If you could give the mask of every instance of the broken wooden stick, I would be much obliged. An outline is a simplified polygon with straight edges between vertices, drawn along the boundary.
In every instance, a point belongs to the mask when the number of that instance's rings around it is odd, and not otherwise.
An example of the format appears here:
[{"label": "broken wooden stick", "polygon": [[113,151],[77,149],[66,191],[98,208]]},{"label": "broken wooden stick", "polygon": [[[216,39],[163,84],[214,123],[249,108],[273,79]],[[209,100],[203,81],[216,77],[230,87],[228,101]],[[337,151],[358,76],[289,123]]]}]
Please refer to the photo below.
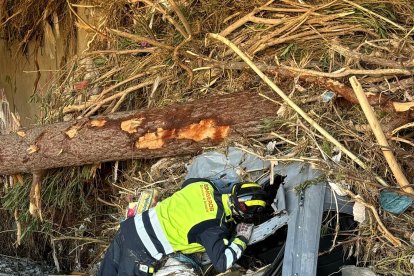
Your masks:
[{"label": "broken wooden stick", "polygon": [[[124,97],[130,93],[142,88],[143,88],[149,85],[151,85],[155,82],[152,80],[145,82],[128,88],[123,91],[117,93],[100,101],[95,103],[95,106],[84,115],[84,117],[89,117],[91,116],[105,104],[106,104],[116,99],[118,99]],[[93,103],[88,102],[85,104],[90,104],[91,108],[93,104]],[[166,78],[162,78],[163,81]]]},{"label": "broken wooden stick", "polygon": [[402,75],[409,76],[413,75],[413,71],[408,69],[402,68],[378,69],[344,69],[343,71],[333,72],[334,73],[321,72],[309,69],[304,69],[286,66],[282,66],[291,71],[304,74],[323,77],[332,78],[340,78],[345,77],[351,75],[366,75],[375,76],[398,75]]},{"label": "broken wooden stick", "polygon": [[374,216],[374,217],[378,224],[378,230],[383,234],[385,238],[395,246],[401,246],[401,241],[392,234],[385,226],[381,220],[381,219],[376,209],[373,205],[369,204],[366,202],[364,200],[361,196],[355,194],[349,190],[345,189],[344,191],[353,199],[358,202],[362,204],[371,211]]},{"label": "broken wooden stick", "polygon": [[156,47],[162,48],[168,50],[173,50],[173,47],[159,42],[155,40],[150,38],[129,33],[121,31],[114,29],[107,29],[108,32],[118,36],[121,37],[126,38],[130,40],[138,43],[145,42]]},{"label": "broken wooden stick", "polygon": [[171,7],[178,16],[180,20],[184,26],[185,30],[186,30],[187,34],[186,38],[190,38],[192,35],[191,27],[190,26],[186,18],[183,14],[179,7],[178,6],[175,2],[174,0],[168,0],[168,1],[171,6]]},{"label": "broken wooden stick", "polygon": [[15,209],[14,211],[14,215],[16,227],[16,247],[20,246],[21,244],[22,231],[21,222],[20,224],[18,209]]},{"label": "broken wooden stick", "polygon": [[43,221],[41,205],[41,184],[44,171],[40,170],[36,170],[38,171],[33,171],[32,188],[31,186],[30,196],[30,200],[29,211],[31,215],[38,218],[42,221]]},{"label": "broken wooden stick", "polygon": [[164,19],[165,17],[177,30],[184,38],[187,38],[189,36],[179,23],[172,18],[169,14],[161,5],[159,1],[139,0],[129,0],[129,3],[143,2],[149,6],[152,6],[153,8],[161,13],[162,13]]},{"label": "broken wooden stick", "polygon": [[396,61],[380,57],[373,56],[360,53],[345,46],[337,44],[333,44],[329,46],[332,50],[347,58],[349,58],[355,61],[362,61],[366,63],[372,64],[387,68],[401,69],[405,69],[408,67],[414,67],[414,61]]},{"label": "broken wooden stick", "polygon": [[[270,0],[260,7],[254,8],[253,11],[247,14],[233,23],[225,29],[220,33],[223,37],[228,35],[245,24],[251,21],[258,21],[262,19],[266,20],[268,19],[256,17],[255,14],[262,10],[273,2],[274,2],[274,0]],[[276,25],[279,24],[284,21],[280,19],[270,19],[273,20],[269,23]]]},{"label": "broken wooden stick", "polygon": [[[292,108],[313,127],[320,133],[330,142],[332,143],[343,152],[354,162],[367,171],[368,168],[366,164],[354,154],[350,151],[316,122],[305,112],[288,97],[282,90],[261,71],[240,49],[234,44],[229,40],[225,38],[218,34],[209,33],[208,35],[212,38],[222,42],[223,43],[228,46],[251,67],[262,80],[267,84]],[[388,184],[380,177],[376,175],[375,177],[380,184],[384,186],[388,186]]]},{"label": "broken wooden stick", "polygon": [[398,184],[403,190],[403,191],[408,193],[414,195],[414,190],[411,186],[401,169],[393,153],[390,149],[388,142],[374,113],[371,106],[369,104],[365,94],[361,85],[355,76],[354,76],[349,79],[351,84],[358,99],[362,109],[381,148],[385,158]]},{"label": "broken wooden stick", "polygon": [[413,107],[414,109],[414,102],[407,102],[403,103],[397,102],[392,102],[392,105],[395,111],[398,112],[405,112],[411,110]]},{"label": "broken wooden stick", "polygon": [[[335,79],[351,75],[364,75],[364,73],[371,73],[366,71],[377,71],[375,70],[366,70],[352,69],[352,71],[347,70],[336,73],[329,73],[306,69],[302,69],[283,65],[276,66],[264,64],[255,64],[259,69],[269,74],[272,74],[283,79],[293,79],[297,77],[300,83],[316,85],[321,88],[330,90],[339,96],[343,97],[344,99],[353,104],[359,104],[358,100],[355,95],[351,87]],[[386,95],[378,93],[367,93],[367,97],[370,104],[382,106],[386,111],[403,113],[408,112],[414,107],[414,102],[396,102]],[[243,62],[219,62],[219,61],[207,58],[207,62],[204,62],[205,68],[218,68],[230,70],[243,70],[251,68]],[[395,73],[395,71],[388,71],[386,68],[386,74],[390,73]]]}]

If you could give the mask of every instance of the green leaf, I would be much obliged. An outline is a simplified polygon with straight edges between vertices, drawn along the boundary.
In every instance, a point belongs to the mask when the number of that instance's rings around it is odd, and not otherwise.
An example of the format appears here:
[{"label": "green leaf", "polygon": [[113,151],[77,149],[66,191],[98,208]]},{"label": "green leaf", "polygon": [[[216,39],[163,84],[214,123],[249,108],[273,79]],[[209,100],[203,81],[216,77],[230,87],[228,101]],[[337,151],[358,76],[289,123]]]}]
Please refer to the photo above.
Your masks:
[{"label": "green leaf", "polygon": [[96,58],[93,60],[94,64],[99,66],[100,65],[104,65],[107,61],[106,59],[102,58]]}]

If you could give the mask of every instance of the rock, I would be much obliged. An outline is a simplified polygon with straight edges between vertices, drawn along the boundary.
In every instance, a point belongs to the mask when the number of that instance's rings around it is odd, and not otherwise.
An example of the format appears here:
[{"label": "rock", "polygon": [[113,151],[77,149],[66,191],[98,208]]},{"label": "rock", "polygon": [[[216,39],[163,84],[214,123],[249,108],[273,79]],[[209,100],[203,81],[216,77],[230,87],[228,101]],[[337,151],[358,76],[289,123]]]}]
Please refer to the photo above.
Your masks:
[{"label": "rock", "polygon": [[17,258],[2,256],[0,256],[0,276],[8,276],[31,275],[47,275],[51,274],[55,272],[54,268],[49,266],[40,264],[26,259]]}]

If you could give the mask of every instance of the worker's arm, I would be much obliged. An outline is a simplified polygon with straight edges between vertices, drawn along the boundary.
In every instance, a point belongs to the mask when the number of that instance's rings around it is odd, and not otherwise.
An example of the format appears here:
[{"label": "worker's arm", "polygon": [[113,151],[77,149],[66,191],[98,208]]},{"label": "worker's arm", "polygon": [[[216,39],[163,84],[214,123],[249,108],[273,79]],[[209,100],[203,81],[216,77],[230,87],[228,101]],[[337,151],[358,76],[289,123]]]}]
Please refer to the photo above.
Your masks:
[{"label": "worker's arm", "polygon": [[227,235],[227,230],[222,227],[211,227],[206,230],[201,234],[199,236],[199,243],[204,246],[209,257],[213,265],[217,272],[223,272],[229,269],[241,256],[246,247],[246,240],[241,237],[236,237],[231,240],[230,241],[226,239]]}]

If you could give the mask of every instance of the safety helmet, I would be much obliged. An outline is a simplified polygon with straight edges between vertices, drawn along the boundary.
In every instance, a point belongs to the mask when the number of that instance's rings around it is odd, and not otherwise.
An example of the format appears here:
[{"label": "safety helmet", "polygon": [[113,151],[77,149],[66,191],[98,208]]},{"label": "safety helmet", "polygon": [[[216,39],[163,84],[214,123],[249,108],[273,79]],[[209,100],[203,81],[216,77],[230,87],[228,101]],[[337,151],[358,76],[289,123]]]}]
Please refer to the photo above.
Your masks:
[{"label": "safety helmet", "polygon": [[235,213],[244,219],[253,219],[257,215],[262,213],[265,211],[267,195],[262,186],[256,183],[248,182],[243,183],[239,183],[234,185],[232,189],[232,193],[230,197],[233,209]]}]

